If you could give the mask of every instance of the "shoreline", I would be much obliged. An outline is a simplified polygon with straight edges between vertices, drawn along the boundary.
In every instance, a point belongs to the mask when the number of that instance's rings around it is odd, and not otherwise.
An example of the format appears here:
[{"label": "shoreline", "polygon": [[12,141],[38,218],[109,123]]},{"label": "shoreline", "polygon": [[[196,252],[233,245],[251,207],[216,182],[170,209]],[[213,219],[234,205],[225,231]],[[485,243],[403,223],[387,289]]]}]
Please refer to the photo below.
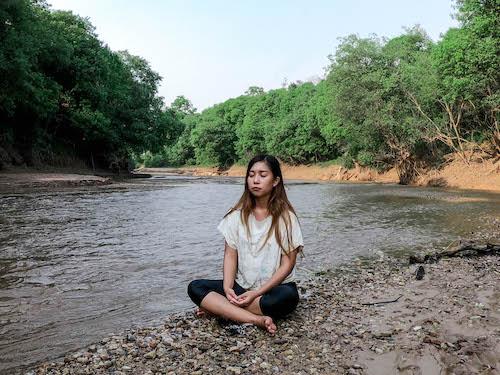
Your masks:
[{"label": "shoreline", "polygon": [[69,353],[61,360],[42,363],[26,374],[106,373],[129,374],[203,374],[207,373],[246,374],[296,374],[300,373],[365,374],[397,374],[409,370],[427,374],[452,373],[492,373],[500,367],[500,295],[499,282],[500,257],[491,255],[475,258],[448,258],[432,264],[424,264],[425,274],[422,280],[415,280],[416,265],[404,264],[390,257],[369,264],[360,262],[351,266],[318,273],[313,278],[299,282],[301,298],[298,308],[288,319],[277,322],[278,332],[274,337],[252,326],[223,325],[215,319],[196,318],[191,311],[167,316],[162,326],[131,329],[120,334],[104,338],[100,342],[73,353]]},{"label": "shoreline", "polygon": [[[461,160],[455,159],[438,169],[431,169],[421,173],[413,184],[408,186],[425,187],[432,187],[482,191],[500,193],[500,161],[487,160],[483,162],[475,161],[466,166]],[[371,183],[392,184],[399,184],[399,179],[395,167],[382,173],[373,169],[358,166],[351,169],[347,169],[338,165],[323,166],[317,165],[300,165],[294,166],[283,164],[282,169],[285,180],[297,180],[325,182]],[[215,177],[221,176],[228,177],[245,177],[246,166],[234,165],[227,170],[221,171],[215,167],[197,167],[199,166],[172,168],[138,168],[138,172],[162,175],[181,175]]]},{"label": "shoreline", "polygon": [[[234,177],[244,177],[246,170],[246,166],[234,165],[227,170],[222,171],[215,167],[201,167],[197,166],[173,168],[139,168],[127,175],[113,175],[106,171],[94,171],[86,169],[50,168],[43,170],[32,168],[14,168],[0,171],[0,193],[20,193],[61,188],[88,187],[105,187],[109,185],[120,188],[130,185],[135,178],[146,178],[152,175],[167,176]],[[475,161],[468,165],[455,158],[441,168],[428,170],[420,174],[414,183],[407,186],[422,187],[434,187],[444,189],[472,190],[496,193],[500,193],[500,161],[487,160],[482,162]],[[382,173],[372,169],[358,166],[349,170],[338,165],[323,166],[319,165],[300,165],[294,166],[282,164],[283,175],[286,180],[295,180],[321,182],[367,183],[388,184],[399,184],[398,174],[394,168]]]}]

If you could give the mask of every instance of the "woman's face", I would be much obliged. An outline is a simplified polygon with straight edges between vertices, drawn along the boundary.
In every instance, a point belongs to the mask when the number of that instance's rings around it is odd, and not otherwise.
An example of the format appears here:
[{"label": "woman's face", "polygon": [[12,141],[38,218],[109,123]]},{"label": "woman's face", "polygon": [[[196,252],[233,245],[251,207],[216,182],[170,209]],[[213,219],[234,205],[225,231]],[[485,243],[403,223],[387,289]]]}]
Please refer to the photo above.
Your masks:
[{"label": "woman's face", "polygon": [[249,172],[247,180],[248,187],[251,193],[256,197],[262,197],[268,195],[272,192],[273,187],[279,183],[279,178],[275,178],[268,165],[263,161],[254,163]]}]

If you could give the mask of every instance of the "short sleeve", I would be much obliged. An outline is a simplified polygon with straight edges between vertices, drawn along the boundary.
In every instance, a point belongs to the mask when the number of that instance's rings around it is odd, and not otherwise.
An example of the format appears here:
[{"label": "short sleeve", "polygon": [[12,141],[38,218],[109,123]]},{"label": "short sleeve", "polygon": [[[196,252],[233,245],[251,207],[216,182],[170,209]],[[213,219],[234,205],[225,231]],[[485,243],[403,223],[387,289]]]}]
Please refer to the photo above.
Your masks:
[{"label": "short sleeve", "polygon": [[291,249],[294,250],[300,246],[304,246],[303,237],[300,225],[298,219],[295,214],[291,213],[290,216],[291,216],[292,232],[292,245]]},{"label": "short sleeve", "polygon": [[222,219],[217,228],[219,232],[223,235],[225,240],[230,247],[237,250],[238,238],[238,231],[239,211],[235,211]]},{"label": "short sleeve", "polygon": [[284,241],[285,248],[289,250],[287,251],[292,251],[296,249],[301,246],[304,246],[303,237],[300,225],[297,217],[294,213],[290,212],[290,223],[291,225],[290,230],[291,244],[288,243],[288,237],[286,231],[286,227],[282,232],[282,237]]}]

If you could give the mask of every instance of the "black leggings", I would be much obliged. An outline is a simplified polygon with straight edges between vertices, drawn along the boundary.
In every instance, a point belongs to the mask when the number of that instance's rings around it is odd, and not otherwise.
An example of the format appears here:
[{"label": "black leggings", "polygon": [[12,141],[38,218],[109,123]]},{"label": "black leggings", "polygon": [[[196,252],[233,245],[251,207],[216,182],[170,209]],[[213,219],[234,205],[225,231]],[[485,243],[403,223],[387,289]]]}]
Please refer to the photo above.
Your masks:
[{"label": "black leggings", "polygon": [[[263,295],[260,300],[260,308],[263,314],[275,318],[281,318],[292,312],[297,306],[299,299],[297,288],[295,282],[290,282],[274,287]],[[201,279],[192,281],[188,287],[188,295],[195,304],[199,306],[208,293],[213,291],[225,296],[223,285],[223,280],[213,280]],[[233,289],[236,295],[243,294],[246,290],[235,282]]]}]

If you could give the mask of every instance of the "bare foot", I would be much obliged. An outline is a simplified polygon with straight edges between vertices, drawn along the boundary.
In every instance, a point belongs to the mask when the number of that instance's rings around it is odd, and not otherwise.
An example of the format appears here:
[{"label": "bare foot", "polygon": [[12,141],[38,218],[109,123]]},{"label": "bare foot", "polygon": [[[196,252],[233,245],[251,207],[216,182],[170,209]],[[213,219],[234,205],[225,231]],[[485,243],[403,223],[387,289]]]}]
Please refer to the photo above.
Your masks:
[{"label": "bare foot", "polygon": [[259,317],[259,318],[255,324],[260,327],[264,329],[269,333],[272,335],[276,334],[277,328],[271,317],[267,316],[261,316],[263,317]]},{"label": "bare foot", "polygon": [[200,318],[207,318],[213,316],[210,313],[202,308],[197,308],[195,311],[195,315]]}]

